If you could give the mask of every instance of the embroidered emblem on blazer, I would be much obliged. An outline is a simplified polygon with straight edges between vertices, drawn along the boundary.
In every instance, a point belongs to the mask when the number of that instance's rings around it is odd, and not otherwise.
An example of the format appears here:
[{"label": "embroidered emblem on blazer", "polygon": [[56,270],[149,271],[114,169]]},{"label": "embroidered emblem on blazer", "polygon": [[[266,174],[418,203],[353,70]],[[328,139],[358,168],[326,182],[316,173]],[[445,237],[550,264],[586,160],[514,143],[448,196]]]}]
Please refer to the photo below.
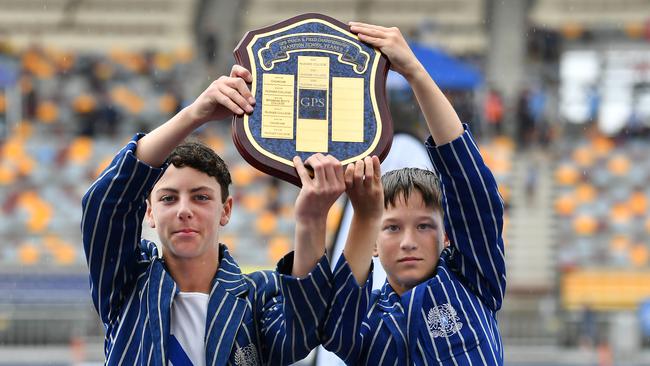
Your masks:
[{"label": "embroidered emblem on blazer", "polygon": [[463,324],[461,323],[456,311],[449,303],[436,306],[429,311],[427,319],[428,328],[434,338],[441,337],[448,337],[458,332],[462,328]]},{"label": "embroidered emblem on blazer", "polygon": [[238,347],[235,353],[235,364],[238,366],[257,366],[257,353],[255,348],[253,344],[249,344],[248,346],[242,347]]}]

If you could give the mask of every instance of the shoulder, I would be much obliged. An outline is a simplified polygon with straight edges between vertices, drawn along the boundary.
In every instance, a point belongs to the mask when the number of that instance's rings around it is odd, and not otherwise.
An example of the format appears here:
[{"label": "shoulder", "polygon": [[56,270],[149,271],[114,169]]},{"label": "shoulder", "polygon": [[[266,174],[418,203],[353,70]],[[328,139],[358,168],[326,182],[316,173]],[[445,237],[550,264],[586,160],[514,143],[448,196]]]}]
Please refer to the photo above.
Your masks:
[{"label": "shoulder", "polygon": [[270,270],[260,270],[262,271],[257,271],[247,274],[243,274],[243,277],[248,284],[257,292],[262,292],[272,290],[274,290],[278,287],[277,282],[277,272]]}]

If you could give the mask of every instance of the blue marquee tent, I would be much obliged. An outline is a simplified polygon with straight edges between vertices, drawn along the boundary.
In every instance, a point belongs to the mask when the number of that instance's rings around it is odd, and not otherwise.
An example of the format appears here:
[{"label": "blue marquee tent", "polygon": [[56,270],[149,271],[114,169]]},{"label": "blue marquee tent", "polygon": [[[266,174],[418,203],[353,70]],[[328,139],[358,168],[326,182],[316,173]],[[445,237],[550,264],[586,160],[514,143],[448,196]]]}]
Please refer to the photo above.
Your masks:
[{"label": "blue marquee tent", "polygon": [[[411,42],[410,46],[413,52],[440,88],[444,90],[471,90],[476,88],[483,83],[483,78],[480,72],[470,65],[449,55],[441,50],[429,47],[415,42]],[[405,79],[395,72],[391,71],[388,76],[387,85],[388,88],[399,89],[406,88],[408,84]]]}]

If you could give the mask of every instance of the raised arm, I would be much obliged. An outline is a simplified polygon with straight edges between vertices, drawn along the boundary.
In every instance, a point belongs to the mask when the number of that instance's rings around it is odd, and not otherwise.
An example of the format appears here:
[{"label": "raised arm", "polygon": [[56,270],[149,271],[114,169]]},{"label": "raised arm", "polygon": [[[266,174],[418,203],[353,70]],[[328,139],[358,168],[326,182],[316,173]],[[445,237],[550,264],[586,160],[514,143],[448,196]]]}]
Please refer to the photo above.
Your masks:
[{"label": "raised arm", "polygon": [[392,68],[404,76],[412,88],[426,120],[431,137],[427,144],[436,170],[441,180],[445,213],[445,230],[450,240],[451,246],[460,252],[462,256],[451,256],[457,268],[489,306],[496,310],[500,308],[505,288],[505,265],[502,234],[503,216],[503,206],[494,177],[484,162],[469,132],[465,131],[453,107],[414,55],[398,28],[388,28],[360,23],[350,23],[352,31],[358,34],[360,39],[380,49],[389,58]]},{"label": "raised arm", "polygon": [[359,39],[372,45],[382,51],[389,59],[394,70],[404,76],[411,86],[426,120],[430,133],[438,146],[452,141],[463,133],[463,127],[454,109],[411,50],[398,28],[390,28],[355,22],[350,22],[351,32],[357,33]]},{"label": "raised arm", "polygon": [[92,185],[82,199],[82,238],[90,273],[92,298],[104,324],[110,325],[117,316],[122,303],[137,273],[138,247],[141,235],[141,224],[146,208],[145,200],[154,184],[163,171],[162,167],[169,153],[196,128],[207,121],[224,118],[228,114],[250,112],[254,101],[244,81],[250,81],[250,72],[239,66],[234,66],[229,77],[222,77],[214,82],[190,105],[168,121],[145,136],[139,135],[118,153],[110,165]]},{"label": "raised arm", "polygon": [[174,148],[178,145],[197,128],[209,121],[222,119],[230,115],[248,113],[252,112],[255,101],[245,82],[252,82],[250,71],[238,65],[234,65],[229,76],[223,76],[216,80],[190,105],[182,110],[168,121],[143,137],[138,143],[138,148],[136,154],[137,158],[147,164],[156,167],[161,166]]},{"label": "raised arm", "polygon": [[346,190],[354,210],[344,250],[334,270],[333,285],[333,297],[323,329],[323,346],[349,364],[355,364],[360,356],[362,343],[361,328],[367,311],[372,287],[372,280],[369,276],[372,270],[372,257],[375,245],[380,229],[382,213],[384,208],[383,189],[381,182],[380,160],[374,155],[348,165],[345,172]]},{"label": "raised arm", "polygon": [[354,164],[349,164],[346,168],[345,175],[346,191],[353,207],[354,211],[343,253],[358,284],[364,284],[368,277],[375,245],[380,229],[382,213],[384,208],[383,189],[381,182],[381,171],[379,157],[373,156],[358,161]]},{"label": "raised arm", "polygon": [[139,245],[141,233],[141,223],[145,213],[146,205],[145,200],[149,191],[162,173],[162,169],[156,169],[140,162],[134,157],[137,144],[137,137],[118,153],[110,165],[91,186],[82,199],[82,219],[81,223],[82,239],[90,274],[92,299],[102,321],[107,327],[112,326],[120,312],[121,306],[139,272],[137,266]]},{"label": "raised arm", "polygon": [[293,161],[302,184],[295,206],[295,217],[296,221],[295,234],[295,251],[292,274],[297,277],[304,277],[311,271],[325,252],[326,221],[329,210],[345,189],[345,185],[343,173],[343,168],[338,160],[332,156],[318,153],[309,157],[305,162],[314,170],[314,177],[312,178],[299,157],[295,157]]}]

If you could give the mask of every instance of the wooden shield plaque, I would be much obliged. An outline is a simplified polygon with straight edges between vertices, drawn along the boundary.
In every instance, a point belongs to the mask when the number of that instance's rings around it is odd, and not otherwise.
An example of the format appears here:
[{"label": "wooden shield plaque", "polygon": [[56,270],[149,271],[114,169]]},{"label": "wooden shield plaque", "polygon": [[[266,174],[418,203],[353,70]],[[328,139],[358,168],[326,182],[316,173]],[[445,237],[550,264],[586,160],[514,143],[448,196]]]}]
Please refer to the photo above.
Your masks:
[{"label": "wooden shield plaque", "polygon": [[233,117],[233,139],[239,152],[251,165],[264,172],[300,186],[300,180],[291,160],[297,155],[304,160],[318,152],[332,155],[345,165],[370,155],[377,155],[382,161],[389,151],[392,139],[392,122],[386,99],[385,86],[389,63],[379,51],[360,41],[345,24],[325,15],[312,13],[300,15],[273,25],[246,33],[234,51],[236,62],[251,71],[253,80],[250,89],[256,100],[253,114]]}]

